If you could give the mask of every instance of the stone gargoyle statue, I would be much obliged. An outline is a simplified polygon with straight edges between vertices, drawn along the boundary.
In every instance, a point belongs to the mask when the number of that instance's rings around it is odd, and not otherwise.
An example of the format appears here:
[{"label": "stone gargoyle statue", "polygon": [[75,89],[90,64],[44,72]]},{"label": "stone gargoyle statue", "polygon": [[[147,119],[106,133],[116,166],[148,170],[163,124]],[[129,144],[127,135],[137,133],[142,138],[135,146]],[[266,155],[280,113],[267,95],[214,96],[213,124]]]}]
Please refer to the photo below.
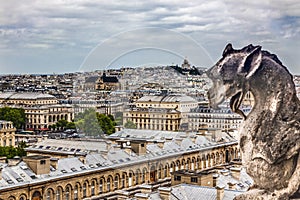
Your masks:
[{"label": "stone gargoyle statue", "polygon": [[[244,122],[239,131],[240,139],[239,143],[243,162],[247,172],[254,179],[254,186],[248,191],[234,198],[237,199],[288,199],[295,194],[299,192],[300,180],[300,102],[296,95],[295,87],[292,76],[287,69],[275,55],[261,49],[261,46],[257,46],[249,45],[239,50],[233,49],[232,45],[228,44],[225,49],[221,59],[211,68],[207,71],[207,75],[212,81],[212,86],[208,92],[209,101],[212,108],[217,108],[225,99],[230,98],[230,106],[233,112],[240,114],[244,118]],[[250,113],[246,116],[239,108],[245,95],[249,90],[254,96],[255,104]]]}]

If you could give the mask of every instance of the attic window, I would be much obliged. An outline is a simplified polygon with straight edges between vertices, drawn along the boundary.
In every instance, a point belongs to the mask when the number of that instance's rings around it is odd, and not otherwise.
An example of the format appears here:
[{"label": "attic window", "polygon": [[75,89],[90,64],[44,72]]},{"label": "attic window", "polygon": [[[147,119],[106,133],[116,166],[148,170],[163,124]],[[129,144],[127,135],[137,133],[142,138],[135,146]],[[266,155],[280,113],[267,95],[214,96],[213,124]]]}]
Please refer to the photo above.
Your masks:
[{"label": "attic window", "polygon": [[42,165],[46,164],[46,160],[40,160],[40,164]]},{"label": "attic window", "polygon": [[102,165],[100,163],[96,163],[96,166],[101,167]]},{"label": "attic window", "polygon": [[67,171],[63,169],[63,170],[60,171],[63,173],[67,173]]},{"label": "attic window", "polygon": [[32,179],[36,179],[37,178],[36,175],[32,175],[30,176]]},{"label": "attic window", "polygon": [[15,179],[19,182],[23,182],[23,180],[24,179],[20,178]]},{"label": "attic window", "polygon": [[78,171],[77,170],[77,169],[73,167],[73,168],[70,169],[74,172]]}]

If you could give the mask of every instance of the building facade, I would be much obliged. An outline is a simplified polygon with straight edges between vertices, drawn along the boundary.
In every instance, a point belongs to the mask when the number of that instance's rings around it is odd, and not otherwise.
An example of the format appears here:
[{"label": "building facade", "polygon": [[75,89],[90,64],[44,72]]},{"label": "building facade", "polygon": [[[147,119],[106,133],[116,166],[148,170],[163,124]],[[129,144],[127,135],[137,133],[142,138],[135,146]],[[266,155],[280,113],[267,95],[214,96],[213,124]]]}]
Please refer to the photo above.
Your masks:
[{"label": "building facade", "polygon": [[183,95],[170,94],[166,95],[160,95],[146,96],[142,97],[135,102],[135,106],[131,108],[126,110],[123,114],[123,125],[128,121],[135,123],[138,129],[162,130],[171,131],[176,131],[180,130],[182,125],[187,124],[188,120],[188,114],[192,108],[197,108],[197,101],[190,97]]},{"label": "building facade", "polygon": [[[151,135],[152,142],[147,139],[149,134],[144,135],[147,138],[139,138],[140,144],[138,144],[141,149],[137,151],[138,147],[130,143],[136,136],[129,132],[123,133],[115,133],[111,138],[113,145],[109,146],[106,152],[98,153],[88,153],[84,158],[80,157],[55,158],[45,155],[32,155],[25,158],[20,163],[15,166],[9,166],[2,164],[2,169],[0,178],[0,199],[11,200],[19,200],[32,199],[36,200],[45,199],[53,200],[62,199],[67,200],[76,199],[78,200],[87,198],[94,199],[127,199],[132,197],[144,188],[143,184],[147,184],[155,187],[171,185],[171,173],[173,172],[184,169],[189,170],[205,170],[213,168],[217,166],[221,166],[238,157],[238,148],[236,140],[231,140],[226,142],[218,143],[206,141],[204,135],[183,135],[183,133],[174,133],[172,141],[166,140],[162,144],[157,144],[158,138],[162,140],[162,136],[170,133],[160,132],[156,132]],[[146,151],[140,150],[146,147]],[[124,137],[130,141],[125,141]]]},{"label": "building facade", "polygon": [[[225,106],[220,106],[220,110],[215,110],[210,108],[207,106],[200,106],[195,109],[192,109],[188,116],[189,123],[189,130],[196,131],[198,131],[204,128],[214,129],[229,130],[237,130],[240,126],[243,121],[242,117],[241,116],[237,114],[232,112],[230,108],[228,106],[224,105]],[[245,114],[249,113],[251,109],[250,107],[245,107],[241,109]]]},{"label": "building facade", "polygon": [[15,134],[16,128],[14,128],[13,123],[10,121],[0,120],[0,146],[15,146]]},{"label": "building facade", "polygon": [[13,93],[10,92],[6,93],[0,93],[0,103],[2,106],[17,107],[25,109],[25,115],[26,119],[25,128],[27,130],[48,130],[50,125],[54,124],[60,120],[66,120],[70,122],[74,119],[74,113],[73,106],[65,104],[60,104],[57,99],[53,96],[48,94],[28,92],[22,93]]}]

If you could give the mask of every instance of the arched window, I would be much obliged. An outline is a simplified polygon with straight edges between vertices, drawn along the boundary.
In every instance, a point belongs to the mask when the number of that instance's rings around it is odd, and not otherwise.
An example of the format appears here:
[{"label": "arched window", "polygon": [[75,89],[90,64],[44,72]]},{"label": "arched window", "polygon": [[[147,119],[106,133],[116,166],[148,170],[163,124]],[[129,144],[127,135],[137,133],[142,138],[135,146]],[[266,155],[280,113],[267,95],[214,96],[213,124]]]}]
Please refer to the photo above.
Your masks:
[{"label": "arched window", "polygon": [[46,200],[50,200],[51,198],[51,192],[52,191],[48,190],[46,196]]},{"label": "arched window", "polygon": [[119,177],[120,176],[116,175],[114,181],[114,188],[115,190],[118,189],[119,185],[118,187]]},{"label": "arched window", "polygon": [[39,191],[35,191],[32,196],[32,200],[37,200],[42,199],[42,196],[40,192]]},{"label": "arched window", "polygon": [[23,195],[18,199],[21,200],[26,200],[27,199],[25,195]]},{"label": "arched window", "polygon": [[103,179],[100,179],[99,184],[99,194],[103,193]]},{"label": "arched window", "polygon": [[58,187],[56,191],[56,200],[62,200],[62,188]]},{"label": "arched window", "polygon": [[74,192],[74,199],[77,200],[78,200],[78,185],[75,185]]},{"label": "arched window", "polygon": [[110,176],[107,180],[107,192],[110,192],[111,190],[111,180]]},{"label": "arched window", "polygon": [[145,177],[147,172],[144,168],[142,174],[142,183],[145,183]]},{"label": "arched window", "polygon": [[91,186],[91,194],[92,196],[95,195],[95,181],[92,181]]},{"label": "arched window", "polygon": [[132,170],[130,173],[129,171],[128,182],[128,186],[131,187],[133,183],[133,175],[134,177]]},{"label": "arched window", "polygon": [[65,200],[70,200],[70,190],[68,186],[66,187],[65,196]]},{"label": "arched window", "polygon": [[141,171],[137,170],[135,176],[135,184],[138,185],[139,184],[139,180],[140,172]]},{"label": "arched window", "polygon": [[161,173],[162,169],[161,165],[159,166],[158,175],[158,179],[161,179],[162,177],[161,175],[162,171]]},{"label": "arched window", "polygon": [[83,197],[86,197],[87,193],[87,184],[85,183],[84,182],[82,190],[83,194]]},{"label": "arched window", "polygon": [[164,168],[164,177],[167,177],[168,175],[167,171],[168,173],[168,168],[167,164]]},{"label": "arched window", "polygon": [[126,177],[124,173],[122,176],[121,184],[121,188],[124,188],[125,186],[125,177]]}]

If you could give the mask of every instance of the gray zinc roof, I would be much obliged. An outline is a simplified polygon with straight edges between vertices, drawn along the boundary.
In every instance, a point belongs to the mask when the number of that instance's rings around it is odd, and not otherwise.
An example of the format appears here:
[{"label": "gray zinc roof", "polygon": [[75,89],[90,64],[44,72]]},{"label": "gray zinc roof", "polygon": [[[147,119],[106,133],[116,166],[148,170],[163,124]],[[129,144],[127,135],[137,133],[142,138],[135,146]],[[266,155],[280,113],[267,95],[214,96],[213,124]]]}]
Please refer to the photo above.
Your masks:
[{"label": "gray zinc roof", "polygon": [[0,93],[0,99],[30,99],[34,100],[41,99],[56,99],[56,97],[52,95],[48,94],[33,92],[15,93],[17,92],[8,92],[6,93]]},{"label": "gray zinc roof", "polygon": [[183,95],[174,94],[171,94],[167,95],[144,96],[140,98],[137,102],[149,102],[147,101],[156,102],[177,102],[181,103],[186,102],[197,102],[196,100],[189,96]]},{"label": "gray zinc roof", "polygon": [[[216,200],[217,194],[217,189],[209,187],[200,186],[184,184],[182,184],[172,187],[172,191],[171,200],[179,200],[177,199],[184,200],[197,200],[201,199],[210,200]],[[223,200],[233,200],[235,196],[236,196],[242,193],[241,192],[230,190],[225,189],[224,191],[224,195]]]}]

